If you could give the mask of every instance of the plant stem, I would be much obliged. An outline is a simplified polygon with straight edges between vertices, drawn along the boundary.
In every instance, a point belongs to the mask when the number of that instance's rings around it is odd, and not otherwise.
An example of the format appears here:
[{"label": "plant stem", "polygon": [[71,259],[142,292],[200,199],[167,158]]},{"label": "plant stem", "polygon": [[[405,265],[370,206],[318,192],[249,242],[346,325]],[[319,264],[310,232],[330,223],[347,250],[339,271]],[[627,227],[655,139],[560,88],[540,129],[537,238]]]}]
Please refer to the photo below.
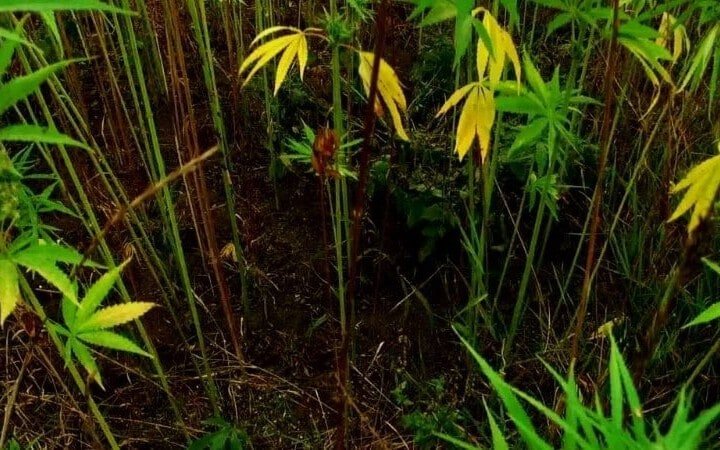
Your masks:
[{"label": "plant stem", "polygon": [[612,36],[608,46],[608,54],[604,79],[604,112],[600,138],[600,153],[598,163],[598,176],[590,208],[592,216],[583,283],[576,321],[576,325],[571,348],[571,362],[578,358],[579,344],[582,338],[584,321],[591,289],[591,276],[595,262],[595,251],[601,218],[601,209],[603,197],[605,173],[611,141],[613,119],[612,114],[615,104],[616,96],[614,88],[615,72],[619,62],[615,59],[618,52],[618,44],[617,40],[619,24],[619,0],[613,0],[613,11]]},{"label": "plant stem", "polygon": [[[360,242],[366,198],[366,191],[369,174],[369,163],[373,137],[376,123],[375,104],[378,94],[378,84],[380,64],[384,54],[385,44],[387,6],[387,0],[381,0],[376,18],[376,29],[373,65],[371,73],[363,130],[363,141],[360,154],[358,185],[356,192],[352,215],[352,228],[350,238],[351,249],[348,258],[349,273],[348,282],[348,298],[350,306],[354,305],[354,301],[359,284],[360,272]],[[346,449],[349,408],[349,355],[353,334],[354,323],[350,322],[345,328],[342,339],[338,364],[340,392],[341,396],[340,420],[337,431],[336,449]]]}]

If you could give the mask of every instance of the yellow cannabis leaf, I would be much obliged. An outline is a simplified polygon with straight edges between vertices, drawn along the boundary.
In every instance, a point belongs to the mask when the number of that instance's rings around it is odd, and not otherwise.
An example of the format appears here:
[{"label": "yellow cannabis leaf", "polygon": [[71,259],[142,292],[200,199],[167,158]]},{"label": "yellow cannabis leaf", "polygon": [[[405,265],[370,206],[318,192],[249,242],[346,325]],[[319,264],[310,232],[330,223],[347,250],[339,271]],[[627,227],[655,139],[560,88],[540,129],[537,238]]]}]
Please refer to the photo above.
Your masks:
[{"label": "yellow cannabis leaf", "polygon": [[690,50],[690,41],[687,34],[686,29],[683,25],[677,23],[677,19],[665,11],[662,15],[661,22],[658,31],[659,35],[656,40],[655,43],[670,51],[669,47],[672,43],[672,63],[674,64],[680,57],[685,49],[686,52]]},{"label": "yellow cannabis leaf", "polygon": [[[472,11],[473,17],[480,13],[484,13],[482,25],[487,34],[485,38],[478,39],[476,57],[476,66],[479,81],[467,84],[454,92],[441,108],[436,117],[446,114],[450,109],[465,99],[460,115],[456,132],[456,144],[454,149],[461,161],[474,144],[476,136],[479,143],[482,161],[486,159],[490,146],[491,131],[495,121],[495,110],[494,91],[501,79],[505,66],[510,62],[513,66],[518,88],[520,90],[521,70],[519,56],[510,34],[502,28],[492,14],[484,8],[480,7]],[[490,46],[486,45],[487,38],[490,42]]]},{"label": "yellow cannabis leaf", "polygon": [[484,161],[489,151],[491,132],[495,117],[495,105],[493,92],[484,88],[480,82],[475,82],[462,87],[453,93],[441,108],[436,117],[446,113],[465,97],[465,102],[458,121],[455,150],[461,161],[474,143],[477,136],[480,146],[481,156]]},{"label": "yellow cannabis leaf", "polygon": [[[684,179],[671,188],[671,193],[675,194],[681,191],[688,190],[669,220],[671,222],[679,218],[693,207],[693,211],[688,226],[688,230],[691,234],[710,213],[713,206],[714,200],[720,187],[720,154],[703,162],[691,169]],[[720,151],[720,143],[718,147]]]},{"label": "yellow cannabis leaf", "polygon": [[[398,77],[394,70],[385,60],[381,58],[378,77],[378,96],[374,105],[376,112],[382,111],[379,99],[385,105],[389,112],[395,129],[398,136],[405,141],[409,141],[409,138],[404,129],[400,113],[401,110],[404,114],[407,109],[407,103]],[[372,71],[372,69],[375,59],[375,55],[370,52],[358,51],[360,58],[360,62],[358,71],[363,84],[366,95],[369,95]]]},{"label": "yellow cannabis leaf", "polygon": [[149,302],[131,302],[110,306],[99,310],[81,324],[78,331],[80,333],[94,330],[110,328],[126,323],[140,317],[156,305]]},{"label": "yellow cannabis leaf", "polygon": [[14,263],[7,259],[0,259],[0,327],[4,323],[5,319],[12,313],[20,299],[19,281],[17,269]]},{"label": "yellow cannabis leaf", "polygon": [[485,42],[482,38],[478,40],[476,56],[476,63],[479,80],[483,80],[487,77],[491,89],[495,87],[500,81],[504,67],[508,63],[512,63],[519,90],[521,78],[521,68],[519,56],[511,35],[504,29],[500,25],[490,12],[481,7],[473,10],[473,15],[480,13],[484,13],[482,24],[487,33],[491,43],[492,49],[488,49]]},{"label": "yellow cannabis leaf", "polygon": [[276,38],[257,47],[243,62],[239,70],[240,76],[252,66],[252,68],[246,77],[243,85],[244,87],[255,74],[276,56],[282,52],[276,71],[274,93],[276,95],[295,59],[297,58],[301,80],[307,64],[308,54],[307,33],[322,31],[313,27],[303,30],[294,27],[284,26],[273,26],[259,33],[250,45],[255,45],[263,38],[281,31],[289,31],[290,33]]}]

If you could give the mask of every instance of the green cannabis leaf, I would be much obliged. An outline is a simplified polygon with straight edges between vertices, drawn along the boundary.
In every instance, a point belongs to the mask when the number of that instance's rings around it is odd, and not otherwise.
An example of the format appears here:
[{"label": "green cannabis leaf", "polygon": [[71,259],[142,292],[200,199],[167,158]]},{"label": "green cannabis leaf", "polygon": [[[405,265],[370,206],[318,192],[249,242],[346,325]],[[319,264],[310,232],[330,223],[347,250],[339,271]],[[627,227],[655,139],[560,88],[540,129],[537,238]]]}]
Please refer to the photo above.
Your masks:
[{"label": "green cannabis leaf", "polygon": [[56,324],[51,324],[55,331],[67,338],[65,353],[66,362],[75,356],[91,377],[102,387],[102,382],[97,364],[89,349],[88,345],[97,346],[137,354],[151,358],[152,356],[128,338],[109,329],[123,324],[138,318],[154,307],[155,303],[145,302],[130,302],[106,307],[98,309],[118,280],[123,269],[130,261],[126,261],[103,275],[91,286],[86,290],[85,295],[79,303],[74,302],[66,296],[62,302],[62,314],[64,325]]},{"label": "green cannabis leaf", "polygon": [[[27,239],[17,239],[10,246],[7,253],[0,254],[0,326],[12,312],[20,299],[19,288],[19,275],[18,268],[23,267],[41,276],[61,292],[69,301],[77,303],[76,290],[67,273],[58,266],[62,263],[73,265],[78,265],[83,261],[83,255],[73,248],[40,240],[29,243]],[[100,267],[91,261],[85,261],[84,265],[90,267]]]}]

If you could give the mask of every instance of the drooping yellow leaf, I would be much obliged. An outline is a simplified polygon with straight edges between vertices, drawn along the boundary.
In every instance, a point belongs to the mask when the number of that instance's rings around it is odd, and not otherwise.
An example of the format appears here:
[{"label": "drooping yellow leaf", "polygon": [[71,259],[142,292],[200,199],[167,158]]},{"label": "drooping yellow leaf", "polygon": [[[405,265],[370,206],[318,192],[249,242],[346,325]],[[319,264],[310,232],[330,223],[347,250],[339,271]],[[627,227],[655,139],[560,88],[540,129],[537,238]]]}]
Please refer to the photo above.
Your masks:
[{"label": "drooping yellow leaf", "polygon": [[495,107],[494,96],[492,92],[484,89],[479,89],[479,119],[476,123],[476,134],[479,140],[482,161],[485,161],[490,148],[491,132],[495,117]]},{"label": "drooping yellow leaf", "polygon": [[17,269],[14,263],[6,259],[0,259],[0,326],[2,326],[5,320],[14,310],[20,298],[20,293],[18,281],[18,274]]},{"label": "drooping yellow leaf", "polygon": [[476,137],[479,143],[481,157],[484,161],[490,149],[491,130],[495,121],[495,99],[492,92],[486,89],[479,83],[470,83],[454,92],[440,110],[438,115],[445,114],[451,108],[465,98],[458,122],[455,143],[455,151],[461,161],[474,145]]},{"label": "drooping yellow leaf", "polygon": [[255,48],[241,65],[239,71],[240,76],[250,68],[243,85],[247,84],[258,71],[279,54],[282,53],[276,71],[274,91],[275,96],[286,77],[294,61],[297,57],[301,80],[307,64],[308,54],[307,31],[317,31],[313,28],[309,28],[304,31],[294,27],[276,26],[267,29],[260,33],[253,41],[251,46],[256,44],[263,38],[281,31],[290,31],[290,33],[271,40]]},{"label": "drooping yellow leaf", "polygon": [[[394,70],[385,60],[381,58],[380,63],[377,88],[379,97],[390,113],[397,136],[408,142],[409,138],[405,131],[400,112],[405,113],[407,109],[407,103],[398,77]],[[359,51],[360,61],[358,70],[366,95],[369,95],[372,72],[375,57],[373,53],[369,52]],[[382,110],[376,100],[375,111]]]},{"label": "drooping yellow leaf", "polygon": [[287,47],[280,59],[276,70],[276,74],[274,92],[276,96],[282,83],[286,77],[288,72],[295,57],[298,52],[299,41],[295,40]]},{"label": "drooping yellow leaf", "polygon": [[483,74],[485,74],[488,65],[490,54],[487,46],[483,44],[481,40],[477,44],[476,59],[476,65],[478,76],[482,78]]},{"label": "drooping yellow leaf", "polygon": [[255,64],[250,72],[247,76],[243,85],[247,84],[257,71],[263,67],[273,58],[293,42],[295,42],[296,36],[294,35],[280,37],[266,43],[255,49],[244,61],[239,70],[239,75],[246,71],[254,62]]},{"label": "drooping yellow leaf", "polygon": [[109,328],[126,323],[140,317],[156,305],[149,302],[131,302],[107,307],[99,310],[90,317],[83,323],[78,325],[78,333],[101,329]]},{"label": "drooping yellow leaf", "polygon": [[[482,160],[486,159],[490,149],[491,133],[495,117],[495,112],[494,90],[500,82],[505,67],[508,63],[512,63],[519,90],[521,78],[520,60],[511,36],[497,21],[488,10],[482,7],[472,9],[472,16],[483,14],[483,27],[487,33],[487,38],[478,39],[476,54],[476,67],[478,74],[478,82],[468,84],[455,91],[439,110],[437,116],[445,114],[465,97],[465,102],[461,111],[457,126],[455,151],[462,160],[471,148],[477,138],[479,144]],[[485,44],[488,37],[490,41],[490,48]]]},{"label": "drooping yellow leaf", "polygon": [[444,114],[453,106],[465,98],[458,122],[456,136],[455,150],[461,161],[471,148],[477,138],[480,148],[482,159],[486,159],[490,146],[491,132],[495,117],[495,105],[493,93],[485,88],[479,83],[472,83],[462,87],[452,94],[441,109],[438,115]]},{"label": "drooping yellow leaf", "polygon": [[690,51],[690,41],[687,35],[686,28],[682,25],[677,23],[677,19],[671,14],[663,12],[660,25],[658,29],[659,36],[656,38],[655,43],[669,50],[669,46],[672,45],[672,64],[676,63],[684,51]]},{"label": "drooping yellow leaf", "polygon": [[688,232],[692,234],[704,218],[705,219],[710,213],[716,196],[720,187],[720,154],[703,162],[691,169],[685,178],[678,183],[670,191],[674,194],[687,190],[683,198],[669,220],[671,222],[679,218],[692,208],[693,209],[688,227]]},{"label": "drooping yellow leaf", "polygon": [[457,128],[455,152],[458,153],[460,160],[462,160],[471,147],[474,141],[476,133],[476,124],[479,119],[479,86],[474,86],[467,96],[459,118]]},{"label": "drooping yellow leaf", "polygon": [[307,65],[308,57],[308,45],[306,39],[302,39],[298,41],[298,62],[301,81],[304,79],[304,72]]},{"label": "drooping yellow leaf", "polygon": [[513,64],[513,68],[517,81],[518,89],[520,88],[521,78],[521,68],[520,59],[518,53],[511,36],[509,33],[505,33],[503,37],[504,39],[504,46],[507,56]]},{"label": "drooping yellow leaf", "polygon": [[446,113],[454,106],[462,100],[468,93],[472,88],[476,87],[476,83],[471,83],[464,86],[455,91],[440,109],[436,116],[436,118]]},{"label": "drooping yellow leaf", "polygon": [[288,26],[274,26],[264,30],[257,35],[250,44],[251,48],[253,46],[265,37],[266,37],[279,31],[291,31],[293,34],[303,32],[299,29],[294,27]]},{"label": "drooping yellow leaf", "polygon": [[[506,53],[505,46],[504,31],[490,13],[486,12],[484,16],[483,23],[490,37],[493,47],[493,52],[490,56],[490,60],[488,66],[488,78],[492,88],[500,81],[505,64],[505,59]],[[480,39],[478,42],[478,47],[484,47],[485,43]],[[478,74],[481,78],[483,74]]]},{"label": "drooping yellow leaf", "polygon": [[487,78],[491,89],[500,82],[504,68],[507,63],[512,63],[519,90],[521,79],[521,67],[519,57],[511,35],[501,26],[490,12],[484,8],[480,7],[473,10],[473,16],[483,12],[483,25],[490,39],[492,46],[492,52],[490,52],[482,38],[478,40],[476,55],[476,63],[479,79],[483,80]]}]

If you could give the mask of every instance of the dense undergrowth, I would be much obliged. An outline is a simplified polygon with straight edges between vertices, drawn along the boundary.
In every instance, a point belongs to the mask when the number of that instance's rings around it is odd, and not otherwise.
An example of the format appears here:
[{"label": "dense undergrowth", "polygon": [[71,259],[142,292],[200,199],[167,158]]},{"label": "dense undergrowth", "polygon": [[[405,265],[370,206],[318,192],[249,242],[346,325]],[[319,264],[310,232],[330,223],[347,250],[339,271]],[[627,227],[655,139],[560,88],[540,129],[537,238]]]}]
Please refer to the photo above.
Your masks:
[{"label": "dense undergrowth", "polygon": [[327,0],[0,0],[0,320],[3,336],[0,448],[385,448],[682,449],[718,448],[720,313],[720,241],[717,219],[720,185],[720,4],[715,0]]}]

